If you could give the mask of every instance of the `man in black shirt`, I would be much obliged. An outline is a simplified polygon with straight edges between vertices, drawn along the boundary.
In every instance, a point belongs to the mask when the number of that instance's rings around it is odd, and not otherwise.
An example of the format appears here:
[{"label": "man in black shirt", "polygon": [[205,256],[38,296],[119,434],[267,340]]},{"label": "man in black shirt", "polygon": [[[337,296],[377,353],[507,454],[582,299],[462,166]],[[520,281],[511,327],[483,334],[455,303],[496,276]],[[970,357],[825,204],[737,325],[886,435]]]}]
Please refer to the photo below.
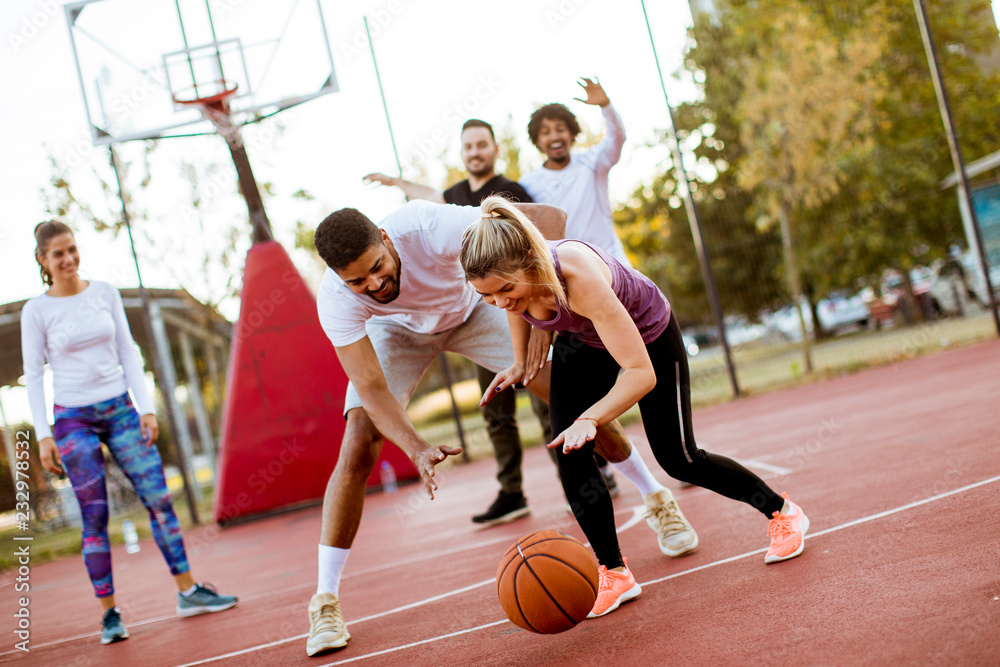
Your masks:
[{"label": "man in black shirt", "polygon": [[[442,192],[426,186],[376,172],[364,176],[365,180],[401,188],[409,199],[423,199],[440,203],[471,206],[477,206],[488,196],[501,195],[515,202],[531,203],[532,199],[518,183],[496,173],[495,166],[499,151],[492,127],[484,121],[472,119],[464,124],[462,130],[462,159],[469,177]],[[473,517],[474,522],[486,525],[494,525],[514,520],[531,513],[523,494],[521,466],[523,456],[516,418],[516,393],[509,388],[489,402],[482,410],[498,465],[497,478],[501,486],[498,497],[486,512]],[[532,407],[542,426],[544,442],[550,442],[552,437],[547,405],[531,394]],[[494,378],[494,373],[477,366],[478,380],[484,394]]]}]

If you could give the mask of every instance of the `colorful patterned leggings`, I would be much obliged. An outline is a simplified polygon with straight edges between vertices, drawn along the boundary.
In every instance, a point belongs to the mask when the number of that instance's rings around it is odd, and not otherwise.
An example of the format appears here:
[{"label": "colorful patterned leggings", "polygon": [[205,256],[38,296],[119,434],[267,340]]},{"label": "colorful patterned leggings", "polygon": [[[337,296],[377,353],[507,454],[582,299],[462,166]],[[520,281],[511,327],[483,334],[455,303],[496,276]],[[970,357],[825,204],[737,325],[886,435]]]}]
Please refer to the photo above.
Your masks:
[{"label": "colorful patterned leggings", "polygon": [[84,407],[54,406],[54,434],[63,465],[69,476],[80,507],[83,523],[82,548],[85,564],[97,597],[106,597],[114,594],[108,531],[109,512],[106,485],[105,463],[101,443],[105,443],[115,461],[133,485],[143,504],[149,513],[153,535],[173,575],[181,574],[189,570],[180,527],[165,480],[161,458],[155,445],[145,446],[140,427],[139,416],[126,393],[118,397]]}]

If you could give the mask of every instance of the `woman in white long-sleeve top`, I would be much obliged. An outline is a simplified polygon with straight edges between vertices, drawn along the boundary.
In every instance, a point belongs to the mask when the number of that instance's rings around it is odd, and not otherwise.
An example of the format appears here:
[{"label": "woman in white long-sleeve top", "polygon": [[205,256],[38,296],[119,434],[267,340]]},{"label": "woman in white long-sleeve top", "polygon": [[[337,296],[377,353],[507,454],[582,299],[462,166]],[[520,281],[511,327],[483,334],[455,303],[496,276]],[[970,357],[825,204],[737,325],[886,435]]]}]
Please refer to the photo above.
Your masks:
[{"label": "woman in white long-sleeve top", "polygon": [[[237,603],[236,597],[219,595],[210,585],[197,584],[191,575],[180,527],[165,480],[162,462],[154,442],[159,433],[153,404],[145,385],[143,369],[130,332],[120,294],[113,285],[79,277],[80,256],[72,230],[60,221],[47,221],[35,227],[36,256],[47,291],[25,303],[21,317],[23,367],[43,467],[51,473],[68,475],[79,503],[83,522],[82,549],[87,571],[103,610],[101,643],[111,643],[129,637],[115,604],[108,525],[109,516],[102,441],[132,484],[149,513],[153,535],[179,587],[177,613],[186,616],[229,609]],[[49,428],[42,372],[47,361],[54,376],[54,428]],[[128,393],[130,388],[138,406],[136,410]]]}]

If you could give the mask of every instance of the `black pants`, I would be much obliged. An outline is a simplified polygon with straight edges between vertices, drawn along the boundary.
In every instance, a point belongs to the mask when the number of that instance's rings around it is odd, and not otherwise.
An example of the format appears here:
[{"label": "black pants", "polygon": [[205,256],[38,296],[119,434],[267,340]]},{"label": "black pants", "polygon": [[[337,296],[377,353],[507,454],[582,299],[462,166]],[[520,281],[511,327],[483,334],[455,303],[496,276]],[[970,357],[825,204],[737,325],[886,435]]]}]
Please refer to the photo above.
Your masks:
[{"label": "black pants", "polygon": [[[782,507],[784,500],[753,473],[731,459],[697,448],[692,429],[689,368],[679,326],[673,316],[668,329],[657,339],[646,346],[656,374],[657,385],[638,402],[645,432],[656,461],[673,478],[706,488],[725,496],[752,505],[768,518]],[[559,335],[555,342],[550,395],[550,415],[553,431],[557,435],[570,426],[575,419],[609,392],[622,370],[608,351],[586,345],[576,337]],[[558,462],[564,490],[579,523],[591,544],[600,563],[610,569],[622,565],[610,496],[594,461],[592,442],[577,450],[559,455]]]}]

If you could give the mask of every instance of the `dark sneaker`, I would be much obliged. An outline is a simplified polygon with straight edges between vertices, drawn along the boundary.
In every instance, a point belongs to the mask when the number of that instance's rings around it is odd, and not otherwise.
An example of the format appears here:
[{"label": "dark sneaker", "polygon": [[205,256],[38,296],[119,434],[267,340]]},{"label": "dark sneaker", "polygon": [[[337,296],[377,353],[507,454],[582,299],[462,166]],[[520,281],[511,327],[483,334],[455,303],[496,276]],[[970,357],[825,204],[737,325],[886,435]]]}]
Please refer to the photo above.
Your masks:
[{"label": "dark sneaker", "polygon": [[505,493],[501,491],[497,498],[486,512],[472,517],[473,522],[488,526],[503,524],[528,515],[531,511],[527,504],[523,493]]},{"label": "dark sneaker", "polygon": [[615,477],[610,465],[607,465],[603,467],[598,467],[605,481],[610,497],[613,498],[617,497],[620,493],[620,489],[617,484]]},{"label": "dark sneaker", "polygon": [[129,634],[122,621],[120,614],[114,607],[105,611],[102,621],[102,625],[101,644],[108,644],[124,640],[128,638]]},{"label": "dark sneaker", "polygon": [[212,584],[196,584],[196,589],[188,595],[178,593],[177,614],[185,617],[208,613],[223,611],[235,606],[238,601],[237,597],[219,595]]}]

